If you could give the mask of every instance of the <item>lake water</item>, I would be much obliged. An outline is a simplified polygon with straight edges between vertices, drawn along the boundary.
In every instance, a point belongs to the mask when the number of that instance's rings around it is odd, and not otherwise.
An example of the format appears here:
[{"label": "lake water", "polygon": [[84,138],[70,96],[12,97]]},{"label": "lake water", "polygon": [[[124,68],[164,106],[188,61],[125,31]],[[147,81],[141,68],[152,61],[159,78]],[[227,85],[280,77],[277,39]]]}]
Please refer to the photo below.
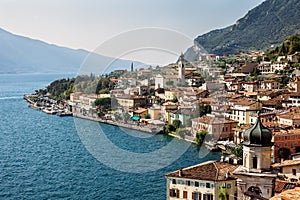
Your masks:
[{"label": "lake water", "polygon": [[[37,89],[43,88],[53,81],[62,77],[66,78],[71,75],[43,74],[28,74],[24,75],[0,75],[0,182],[0,199],[126,199],[130,200],[137,199],[166,199],[166,182],[163,174],[208,160],[219,159],[219,153],[212,153],[203,158],[197,147],[193,144],[183,153],[178,153],[178,158],[167,166],[165,160],[187,146],[187,142],[161,135],[150,135],[140,132],[123,130],[116,127],[78,119],[75,120],[71,117],[60,117],[45,114],[39,111],[29,108],[27,103],[23,99],[24,94],[32,93]],[[107,139],[119,150],[136,156],[132,161],[132,166],[126,156],[121,153],[116,153],[102,142]],[[163,148],[169,144],[173,144],[165,154],[153,157],[142,157]],[[166,166],[156,169],[153,163],[161,164]],[[141,159],[138,167],[137,159]]]}]

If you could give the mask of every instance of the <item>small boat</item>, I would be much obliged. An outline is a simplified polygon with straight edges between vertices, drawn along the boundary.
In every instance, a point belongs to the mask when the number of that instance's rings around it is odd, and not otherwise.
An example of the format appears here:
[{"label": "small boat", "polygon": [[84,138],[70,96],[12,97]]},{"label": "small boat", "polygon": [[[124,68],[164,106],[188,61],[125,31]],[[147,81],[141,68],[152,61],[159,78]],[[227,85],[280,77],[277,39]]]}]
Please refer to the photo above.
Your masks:
[{"label": "small boat", "polygon": [[48,108],[46,108],[42,110],[44,113],[49,114],[53,114],[51,115],[58,113],[56,112],[58,111],[54,110]]},{"label": "small boat", "polygon": [[73,113],[72,112],[60,111],[61,112],[57,112],[57,116],[63,117],[68,116],[73,116]]}]

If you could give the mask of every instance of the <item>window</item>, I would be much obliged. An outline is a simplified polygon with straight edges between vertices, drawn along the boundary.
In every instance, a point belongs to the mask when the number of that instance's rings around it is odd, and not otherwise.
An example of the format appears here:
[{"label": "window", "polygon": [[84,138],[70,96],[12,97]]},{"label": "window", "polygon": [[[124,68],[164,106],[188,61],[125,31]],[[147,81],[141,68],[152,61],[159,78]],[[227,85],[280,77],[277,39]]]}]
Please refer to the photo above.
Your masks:
[{"label": "window", "polygon": [[256,169],[257,167],[257,157],[253,157],[253,168]]},{"label": "window", "polygon": [[191,182],[190,181],[186,181],[186,185],[190,186],[191,184]]},{"label": "window", "polygon": [[193,181],[191,181],[190,184],[190,186],[195,186],[195,182]]},{"label": "window", "polygon": [[205,187],[205,183],[200,183],[200,187],[206,188]]},{"label": "window", "polygon": [[237,193],[235,193],[234,196],[234,200],[237,200]]},{"label": "window", "polygon": [[187,199],[188,194],[187,191],[183,191],[183,198],[186,199]]},{"label": "window", "polygon": [[292,169],[292,173],[295,177],[296,175],[296,169]]},{"label": "window", "polygon": [[211,188],[211,187],[210,183],[206,183],[206,188]]},{"label": "window", "polygon": [[174,197],[179,198],[179,190],[177,189],[170,189],[169,192],[170,197]]},{"label": "window", "polygon": [[211,194],[205,194],[204,196],[204,200],[213,200],[213,195]]},{"label": "window", "polygon": [[195,183],[195,187],[199,187],[199,182],[196,181]]},{"label": "window", "polygon": [[228,190],[229,189],[231,188],[231,184],[228,183],[227,186]]},{"label": "window", "polygon": [[199,192],[196,192],[192,193],[192,200],[202,200],[202,194]]},{"label": "window", "polygon": [[176,179],[172,179],[172,184],[176,184]]}]

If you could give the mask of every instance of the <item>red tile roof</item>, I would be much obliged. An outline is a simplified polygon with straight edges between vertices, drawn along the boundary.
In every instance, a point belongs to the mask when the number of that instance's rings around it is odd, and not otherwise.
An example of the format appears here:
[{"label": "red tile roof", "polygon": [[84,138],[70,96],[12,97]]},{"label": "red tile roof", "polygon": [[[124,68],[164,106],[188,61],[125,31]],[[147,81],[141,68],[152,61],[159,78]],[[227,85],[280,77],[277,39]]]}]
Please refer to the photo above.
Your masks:
[{"label": "red tile roof", "polygon": [[[223,162],[211,161],[207,161],[209,162],[202,163],[197,165],[182,169],[181,177],[180,175],[179,170],[178,170],[165,175],[168,177],[174,177],[201,180],[219,181],[223,181],[229,179],[235,179],[235,178],[231,173],[238,167],[237,165],[233,165]],[[228,177],[227,175],[228,172]]]},{"label": "red tile roof", "polygon": [[295,187],[297,188],[287,190],[269,199],[272,200],[293,200],[300,199],[300,189],[299,187]]}]

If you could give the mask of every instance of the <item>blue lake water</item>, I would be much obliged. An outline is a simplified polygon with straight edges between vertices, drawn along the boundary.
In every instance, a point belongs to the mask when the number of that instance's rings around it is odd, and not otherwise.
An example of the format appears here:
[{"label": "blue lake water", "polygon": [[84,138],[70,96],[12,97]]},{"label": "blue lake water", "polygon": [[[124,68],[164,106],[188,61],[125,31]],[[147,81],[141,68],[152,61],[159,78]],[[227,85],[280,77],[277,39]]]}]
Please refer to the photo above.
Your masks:
[{"label": "blue lake water", "polygon": [[[219,159],[219,154],[212,153],[202,159],[199,155],[199,150],[195,145],[191,145],[182,155],[178,153],[179,158],[162,168],[142,171],[145,166],[151,167],[153,163],[162,163],[172,155],[186,146],[186,142],[161,135],[150,135],[140,132],[123,130],[116,127],[83,120],[75,120],[71,117],[59,117],[45,114],[39,111],[29,108],[27,103],[23,99],[24,94],[32,93],[37,89],[45,87],[51,82],[62,77],[66,78],[71,75],[43,74],[27,74],[25,75],[0,75],[0,199],[126,199],[130,200],[137,199],[166,199],[166,183],[164,175],[168,172],[176,170],[181,167],[186,167],[206,160]],[[117,148],[136,155],[136,159],[140,159],[138,155],[151,153],[171,143],[176,144],[176,148],[170,148],[165,154],[147,159],[140,160],[141,164],[138,169],[136,163],[131,165],[129,160],[117,153],[106,154],[111,151],[103,143],[104,137],[113,143]],[[108,161],[113,161],[112,165],[104,163]],[[83,126],[82,131],[77,131]],[[101,159],[106,159],[103,163]]]}]

